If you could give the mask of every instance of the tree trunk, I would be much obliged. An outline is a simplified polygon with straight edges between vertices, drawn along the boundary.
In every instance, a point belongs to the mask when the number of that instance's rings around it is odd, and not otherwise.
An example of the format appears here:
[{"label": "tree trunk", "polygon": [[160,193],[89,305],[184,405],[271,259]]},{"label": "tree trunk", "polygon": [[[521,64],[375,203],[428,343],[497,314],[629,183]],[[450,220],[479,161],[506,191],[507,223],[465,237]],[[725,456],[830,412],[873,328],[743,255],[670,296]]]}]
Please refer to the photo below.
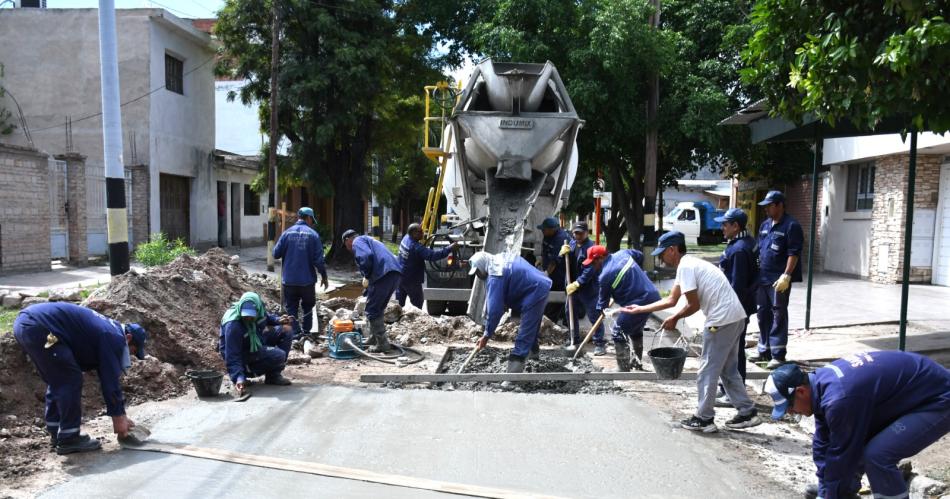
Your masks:
[{"label": "tree trunk", "polygon": [[344,246],[341,239],[342,233],[349,229],[355,230],[361,234],[365,232],[364,193],[365,173],[371,123],[370,118],[364,118],[357,129],[355,138],[345,141],[351,145],[336,156],[336,163],[342,166],[338,175],[334,175],[332,180],[334,192],[333,205],[335,226],[333,243],[326,262],[334,264],[346,264],[354,262],[352,255]]},{"label": "tree trunk", "polygon": [[[614,163],[610,164],[611,186],[614,197],[614,202],[621,207],[628,237],[628,247],[639,247],[639,241],[642,219],[642,206],[640,202],[642,198],[642,173],[638,174],[635,170],[631,185],[631,192],[627,193],[623,178],[623,173],[619,164]],[[619,239],[616,243],[619,250]]]}]

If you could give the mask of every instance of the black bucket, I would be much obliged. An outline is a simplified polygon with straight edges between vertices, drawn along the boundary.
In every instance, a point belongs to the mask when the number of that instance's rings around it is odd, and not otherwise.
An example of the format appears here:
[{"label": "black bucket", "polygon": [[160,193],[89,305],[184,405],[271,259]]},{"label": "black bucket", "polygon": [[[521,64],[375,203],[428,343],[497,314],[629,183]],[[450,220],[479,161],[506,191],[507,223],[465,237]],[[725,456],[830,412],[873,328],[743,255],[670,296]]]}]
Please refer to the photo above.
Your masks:
[{"label": "black bucket", "polygon": [[687,353],[685,349],[674,347],[662,347],[651,349],[648,353],[657,375],[660,379],[678,379],[682,373]]},{"label": "black bucket", "polygon": [[223,378],[223,374],[212,370],[199,370],[195,371],[190,371],[186,372],[186,376],[191,380],[196,392],[199,397],[216,397],[219,393]]}]

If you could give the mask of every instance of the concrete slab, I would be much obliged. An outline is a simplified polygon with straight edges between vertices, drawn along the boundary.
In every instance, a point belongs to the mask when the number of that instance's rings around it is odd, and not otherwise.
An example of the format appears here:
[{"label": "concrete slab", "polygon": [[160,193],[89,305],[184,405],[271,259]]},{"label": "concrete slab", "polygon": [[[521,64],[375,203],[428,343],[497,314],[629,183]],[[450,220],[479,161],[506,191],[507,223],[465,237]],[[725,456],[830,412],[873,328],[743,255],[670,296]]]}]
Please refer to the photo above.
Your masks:
[{"label": "concrete slab", "polygon": [[[763,491],[759,477],[744,474],[732,456],[718,454],[702,442],[708,437],[677,429],[650,408],[630,398],[618,396],[542,395],[483,392],[367,389],[323,386],[255,387],[255,396],[245,403],[205,402],[175,410],[152,427],[153,441],[179,443],[433,479],[573,497],[777,497],[770,485]],[[277,497],[450,497],[422,491],[176,456],[126,450],[78,458],[87,461],[73,470],[74,478],[45,492],[44,497],[214,497],[235,495]]]}]

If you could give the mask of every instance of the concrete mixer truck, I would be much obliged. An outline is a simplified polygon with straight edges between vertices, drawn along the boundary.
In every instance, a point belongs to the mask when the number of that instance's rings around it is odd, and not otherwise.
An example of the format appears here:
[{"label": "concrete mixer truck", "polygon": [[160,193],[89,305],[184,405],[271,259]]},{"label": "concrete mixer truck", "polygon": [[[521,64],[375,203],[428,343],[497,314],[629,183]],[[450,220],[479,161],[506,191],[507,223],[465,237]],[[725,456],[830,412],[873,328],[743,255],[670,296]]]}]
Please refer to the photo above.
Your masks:
[{"label": "concrete mixer truck", "polygon": [[[427,88],[426,144],[423,151],[440,166],[438,183],[430,193],[423,224],[434,247],[455,240],[462,243],[460,250],[446,261],[430,262],[427,268],[424,294],[430,314],[466,312],[477,321],[481,320],[484,307],[483,282],[469,278],[464,263],[472,253],[482,249],[491,253],[518,252],[530,260],[535,254],[540,258],[542,235],[536,227],[544,218],[556,215],[567,201],[578,165],[577,134],[582,125],[558,72],[552,63],[501,63],[488,59],[478,63],[464,89],[452,89],[444,84]],[[435,222],[441,218],[456,218],[457,222],[438,227]],[[552,293],[550,301],[564,301],[563,293]],[[441,103],[442,114],[431,113],[434,103]],[[449,217],[439,217],[439,206],[444,206]]]}]

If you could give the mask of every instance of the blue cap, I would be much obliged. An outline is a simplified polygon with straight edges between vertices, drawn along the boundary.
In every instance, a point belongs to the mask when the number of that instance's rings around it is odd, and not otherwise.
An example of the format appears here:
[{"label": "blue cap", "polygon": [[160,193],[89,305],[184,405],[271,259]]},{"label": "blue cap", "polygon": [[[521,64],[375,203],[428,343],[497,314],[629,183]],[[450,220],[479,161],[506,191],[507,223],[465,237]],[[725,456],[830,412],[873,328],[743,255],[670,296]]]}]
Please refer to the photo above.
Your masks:
[{"label": "blue cap", "polygon": [[774,405],[772,413],[772,419],[777,420],[783,417],[792,403],[794,398],[795,389],[806,382],[806,376],[796,364],[790,363],[781,365],[773,371],[767,380],[765,386],[765,391],[772,397]]},{"label": "blue cap", "polygon": [[723,216],[714,218],[715,221],[719,223],[726,222],[737,222],[743,229],[747,224],[748,218],[745,212],[740,208],[731,208],[725,212]]},{"label": "blue cap", "polygon": [[132,336],[131,342],[136,348],[136,357],[140,360],[144,360],[145,356],[145,344],[149,334],[137,323],[125,324],[124,331]]},{"label": "blue cap", "polygon": [[242,317],[257,317],[258,313],[257,306],[253,301],[247,301],[242,304],[240,312]]},{"label": "blue cap", "polygon": [[785,198],[784,194],[780,191],[769,191],[766,195],[763,201],[759,202],[758,205],[763,206],[769,205],[778,202],[785,202]]},{"label": "blue cap", "polygon": [[298,211],[297,213],[298,217],[302,218],[305,217],[310,217],[314,219],[315,221],[315,215],[313,210],[309,207],[301,207]]},{"label": "blue cap", "polygon": [[661,236],[658,241],[658,245],[651,254],[652,256],[656,256],[663,252],[667,248],[681,245],[685,245],[685,237],[680,231],[670,231]]},{"label": "blue cap", "polygon": [[557,218],[549,217],[544,219],[540,225],[536,226],[537,229],[548,229],[559,228],[560,224]]},{"label": "blue cap", "polygon": [[356,231],[352,229],[347,229],[342,235],[342,241],[345,241],[344,242],[351,237],[354,237],[358,235]]}]

